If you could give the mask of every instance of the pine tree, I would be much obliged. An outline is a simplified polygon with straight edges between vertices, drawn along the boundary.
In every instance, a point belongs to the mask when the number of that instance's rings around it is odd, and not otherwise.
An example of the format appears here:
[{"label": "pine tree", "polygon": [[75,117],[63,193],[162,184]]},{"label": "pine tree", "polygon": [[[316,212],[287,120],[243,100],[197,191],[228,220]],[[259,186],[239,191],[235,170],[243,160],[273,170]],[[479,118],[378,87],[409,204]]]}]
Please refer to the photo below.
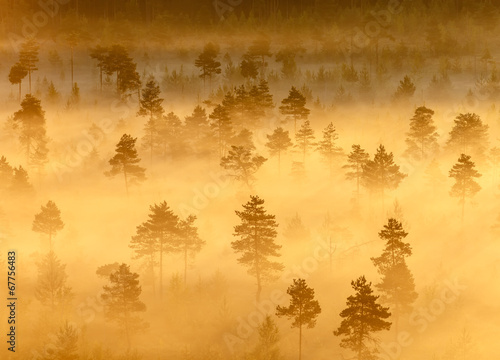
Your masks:
[{"label": "pine tree", "polygon": [[221,73],[221,63],[217,59],[219,54],[219,50],[218,46],[212,43],[207,43],[204,47],[203,51],[198,57],[195,61],[195,66],[199,68],[201,72],[200,76],[203,80],[205,88],[205,82],[207,77],[209,78],[210,88],[211,92],[211,84],[213,76]]},{"label": "pine tree", "polygon": [[373,291],[371,287],[371,283],[367,283],[365,277],[361,276],[356,281],[352,281],[351,284],[356,293],[347,298],[347,308],[342,311],[340,315],[343,319],[338,329],[333,332],[335,336],[344,336],[340,343],[340,346],[351,350],[357,354],[357,360],[366,360],[373,359],[379,351],[375,348],[368,347],[370,343],[377,343],[377,339],[371,334],[383,330],[389,330],[392,324],[384,320],[390,317],[389,308],[383,307],[377,303],[378,296],[372,295]]},{"label": "pine tree", "polygon": [[342,156],[343,152],[341,147],[337,146],[338,135],[331,121],[328,126],[323,130],[323,138],[320,142],[319,140],[317,149],[323,157],[329,168],[330,177],[334,176],[333,175],[333,163],[336,158]]},{"label": "pine tree", "polygon": [[399,170],[399,166],[394,163],[392,152],[388,154],[383,145],[380,145],[374,157],[374,160],[368,160],[363,166],[363,171],[362,180],[364,185],[371,191],[380,193],[383,201],[384,201],[385,191],[389,189],[396,189],[400,183],[407,175],[400,172]]},{"label": "pine tree", "polygon": [[239,66],[241,75],[246,79],[246,78],[255,79],[258,77],[259,73],[258,65],[256,61],[251,57],[244,55],[242,60]]},{"label": "pine tree", "polygon": [[37,148],[45,147],[48,141],[46,134],[45,113],[42,108],[40,100],[28,94],[22,102],[21,105],[21,109],[14,113],[13,118],[15,122],[20,124],[20,130],[19,139],[22,145],[24,146],[28,165],[32,163],[33,154]]},{"label": "pine tree", "polygon": [[219,150],[219,157],[223,157],[225,154],[227,146],[230,140],[234,135],[232,124],[228,111],[226,107],[222,105],[217,105],[209,116],[211,121],[210,126],[215,135],[216,136]]},{"label": "pine tree", "polygon": [[21,101],[22,93],[22,81],[28,74],[28,72],[26,68],[21,64],[17,63],[11,67],[9,74],[9,80],[11,84],[18,84],[19,86],[19,92],[18,99],[19,103]]},{"label": "pine tree", "polygon": [[262,165],[267,159],[257,154],[255,154],[248,148],[241,146],[232,146],[227,156],[222,158],[220,164],[229,174],[233,178],[238,181],[242,181],[251,191],[254,181],[255,183],[255,175]]},{"label": "pine tree", "polygon": [[382,231],[379,232],[379,237],[386,242],[385,248],[380,256],[376,258],[371,258],[379,273],[382,277],[382,281],[375,287],[383,293],[381,300],[389,305],[394,310],[393,315],[395,323],[395,330],[397,334],[398,328],[399,318],[401,314],[409,312],[411,305],[417,297],[413,276],[407,266],[405,258],[412,255],[411,246],[402,240],[408,235],[403,228],[402,223],[393,218],[390,218]]},{"label": "pine tree", "polygon": [[137,114],[139,116],[148,116],[151,120],[155,115],[158,116],[162,115],[164,111],[162,105],[163,99],[159,97],[161,93],[159,85],[152,76],[150,78],[141,92],[141,97],[139,110]]},{"label": "pine tree", "polygon": [[204,145],[203,138],[209,131],[209,127],[207,115],[205,109],[198,105],[194,109],[192,114],[185,118],[185,129],[186,133],[190,136],[192,146],[198,154],[201,154]]},{"label": "pine tree", "polygon": [[305,164],[306,155],[311,148],[316,145],[314,142],[315,138],[313,129],[311,128],[308,120],[306,120],[301,126],[300,130],[295,134],[296,140],[296,144],[295,146],[301,150],[303,155],[303,164]]},{"label": "pine tree", "polygon": [[293,319],[292,328],[299,328],[299,360],[301,360],[302,350],[302,330],[303,326],[307,326],[307,328],[313,328],[316,324],[316,319],[321,312],[320,306],[317,300],[314,300],[314,289],[308,287],[304,279],[293,279],[293,283],[287,290],[287,294],[291,296],[290,303],[288,307],[277,306],[276,315],[280,317],[285,316],[290,319]]},{"label": "pine tree", "polygon": [[184,261],[184,285],[188,284],[187,283],[187,272],[188,256],[193,256],[197,253],[201,251],[202,247],[205,245],[205,241],[199,238],[198,231],[197,227],[194,226],[194,221],[196,220],[196,216],[190,214],[185,220],[181,220],[178,225],[179,241],[179,250],[183,253]]},{"label": "pine tree", "polygon": [[159,285],[160,299],[163,295],[163,272],[164,254],[172,253],[179,251],[179,219],[170,208],[165,201],[157,205],[150,206],[149,219],[137,227],[136,235],[132,237],[130,246],[136,253],[136,258],[148,257],[149,266],[152,271],[153,285],[154,283],[154,267],[156,264],[156,257],[158,254],[159,260],[159,277],[160,287]]},{"label": "pine tree", "polygon": [[79,360],[78,349],[78,334],[77,329],[72,326],[66,321],[60,328],[56,335],[57,339],[55,345],[54,358],[52,359],[59,360]]},{"label": "pine tree", "polygon": [[294,131],[297,135],[297,120],[307,120],[310,110],[305,107],[306,103],[306,99],[293,85],[287,98],[283,99],[279,108],[281,114],[283,114],[286,118],[286,120],[293,119],[294,123]]},{"label": "pine tree", "polygon": [[109,52],[109,48],[105,47],[100,46],[102,45],[98,45],[95,47],[90,49],[90,54],[89,54],[91,58],[97,60],[97,66],[99,69],[99,74],[100,90],[102,93],[103,83],[103,72],[105,71],[106,65],[106,59]]},{"label": "pine tree", "polygon": [[42,258],[41,262],[37,263],[37,271],[38,273],[37,282],[35,290],[35,297],[42,305],[50,307],[51,311],[54,313],[64,313],[68,308],[73,296],[72,292],[70,287],[66,285],[67,280],[67,276],[65,271],[65,267],[51,250],[47,255]]},{"label": "pine tree", "polygon": [[157,118],[162,116],[164,111],[162,105],[163,99],[159,97],[161,92],[158,83],[151,77],[142,91],[139,110],[137,114],[139,116],[150,116],[145,128],[146,132],[144,144],[150,149],[150,163],[152,166],[153,158],[153,153],[155,146],[154,136],[157,136],[158,129]]},{"label": "pine tree", "polygon": [[459,114],[454,121],[456,123],[450,133],[450,137],[447,142],[447,148],[457,153],[466,154],[470,154],[481,160],[485,156],[485,152],[488,146],[488,125],[484,124],[479,116],[473,113],[467,113],[465,114]]},{"label": "pine tree", "polygon": [[283,265],[277,262],[270,261],[269,257],[280,257],[279,251],[282,247],[274,242],[277,235],[276,229],[278,225],[275,220],[275,216],[267,213],[263,206],[264,201],[257,196],[251,196],[251,200],[243,205],[244,211],[234,211],[240,219],[242,223],[234,227],[234,236],[241,238],[231,242],[232,249],[237,253],[242,254],[238,261],[242,265],[249,267],[248,273],[256,278],[257,284],[257,291],[256,296],[257,302],[259,302],[263,283],[275,279],[277,273],[283,271]]},{"label": "pine tree", "polygon": [[34,38],[30,37],[22,44],[20,49],[19,56],[19,64],[28,72],[29,82],[29,94],[31,94],[31,78],[32,72],[38,70],[37,65],[39,58],[39,44]]},{"label": "pine tree", "polygon": [[116,147],[116,154],[109,160],[109,164],[112,166],[111,170],[105,173],[106,176],[113,177],[118,174],[123,173],[125,181],[126,192],[128,197],[129,191],[129,183],[132,184],[145,180],[145,169],[139,166],[140,159],[135,148],[135,143],[137,139],[132,137],[124,133]]},{"label": "pine tree", "polygon": [[394,95],[394,99],[397,100],[407,100],[412,97],[415,92],[416,88],[410,77],[406,75],[403,80],[401,80],[399,85]]},{"label": "pine tree", "polygon": [[366,153],[365,150],[360,147],[360,145],[352,145],[352,150],[347,159],[347,164],[342,167],[346,169],[350,169],[350,171],[346,172],[346,179],[351,180],[356,180],[356,190],[357,198],[359,198],[360,183],[362,179],[363,175],[363,168],[369,160],[369,154]]},{"label": "pine tree", "polygon": [[145,311],[146,307],[144,303],[140,301],[139,297],[142,291],[141,287],[138,280],[139,276],[137,273],[132,273],[129,266],[125,264],[121,264],[118,270],[110,275],[109,279],[110,284],[103,287],[104,292],[101,296],[104,303],[104,310],[106,318],[117,323],[121,329],[125,331],[128,349],[130,349],[132,332],[137,331],[146,326],[135,313]]},{"label": "pine tree", "polygon": [[12,183],[10,187],[10,191],[15,194],[20,195],[31,195],[34,191],[33,187],[29,181],[28,172],[21,166],[13,169],[14,173],[13,174]]},{"label": "pine tree", "polygon": [[0,161],[0,189],[5,190],[7,190],[11,184],[13,179],[14,174],[14,170],[13,168],[8,162],[5,156],[1,156]]},{"label": "pine tree", "polygon": [[280,175],[281,163],[281,153],[287,151],[287,149],[293,145],[289,136],[289,131],[284,131],[282,127],[277,127],[271,135],[267,135],[268,142],[264,145],[269,149],[270,156],[276,156],[277,154],[278,160],[278,171]]},{"label": "pine tree", "polygon": [[472,198],[475,194],[481,190],[481,186],[473,179],[483,176],[475,169],[475,164],[470,159],[472,157],[461,153],[461,155],[457,162],[449,172],[449,177],[455,178],[455,183],[452,187],[450,194],[453,197],[459,197],[459,202],[462,206],[462,211],[461,216],[462,222],[464,217],[465,202],[466,198]]},{"label": "pine tree", "polygon": [[438,135],[436,131],[436,127],[432,118],[434,111],[423,106],[422,106],[415,109],[415,114],[410,121],[410,131],[406,134],[408,136],[406,140],[407,148],[404,155],[416,160],[425,160],[429,155],[433,154],[435,155],[439,147],[437,140]]},{"label": "pine tree", "polygon": [[261,360],[278,360],[281,358],[279,349],[277,345],[280,339],[279,330],[275,322],[271,316],[267,315],[263,321],[258,327],[259,339],[258,343],[255,348],[251,354],[252,359]]},{"label": "pine tree", "polygon": [[33,231],[48,235],[49,239],[49,243],[50,251],[52,251],[52,237],[56,235],[58,232],[64,228],[64,224],[61,219],[60,215],[60,211],[54,202],[50,201],[45,206],[41,206],[41,212],[35,215],[35,218],[33,222],[32,229]]}]

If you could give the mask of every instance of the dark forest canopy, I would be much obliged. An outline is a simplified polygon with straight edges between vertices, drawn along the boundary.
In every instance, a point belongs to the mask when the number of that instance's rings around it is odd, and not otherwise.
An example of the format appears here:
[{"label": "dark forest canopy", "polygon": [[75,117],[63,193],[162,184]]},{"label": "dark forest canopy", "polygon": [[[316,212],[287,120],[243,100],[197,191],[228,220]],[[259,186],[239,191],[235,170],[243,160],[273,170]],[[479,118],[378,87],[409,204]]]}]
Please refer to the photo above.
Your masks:
[{"label": "dark forest canopy", "polygon": [[[26,22],[39,23],[47,22],[52,26],[63,28],[75,23],[75,18],[85,22],[96,20],[116,21],[121,20],[151,24],[158,23],[173,25],[190,25],[194,26],[213,25],[217,26],[221,21],[232,17],[239,21],[251,19],[256,25],[271,24],[275,25],[285,21],[296,20],[303,25],[310,25],[335,22],[337,24],[342,25],[365,21],[388,12],[393,15],[403,12],[409,13],[429,19],[427,15],[435,19],[451,19],[464,16],[472,17],[477,22],[487,27],[495,27],[499,5],[487,0],[476,1],[470,0],[438,1],[426,0],[405,1],[401,0],[284,0],[214,0],[186,0],[182,1],[164,0],[6,0],[0,0],[0,24],[3,31],[21,30]],[[43,15],[36,16],[40,11],[48,15],[48,22]]]}]

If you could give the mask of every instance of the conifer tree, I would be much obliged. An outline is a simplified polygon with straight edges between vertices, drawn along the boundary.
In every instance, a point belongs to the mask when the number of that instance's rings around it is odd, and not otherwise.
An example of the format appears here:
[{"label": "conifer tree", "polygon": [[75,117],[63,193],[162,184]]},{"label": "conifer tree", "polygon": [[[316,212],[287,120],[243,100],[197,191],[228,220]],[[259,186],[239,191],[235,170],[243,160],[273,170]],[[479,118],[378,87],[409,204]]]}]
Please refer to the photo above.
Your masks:
[{"label": "conifer tree", "polygon": [[429,155],[433,154],[435,155],[439,147],[437,143],[437,139],[438,135],[436,131],[436,127],[432,118],[434,111],[423,106],[416,108],[414,115],[410,121],[410,130],[407,134],[406,144],[408,145],[404,155],[416,160],[425,160]]},{"label": "conifer tree", "polygon": [[37,65],[39,58],[39,45],[37,41],[33,37],[29,37],[25,42],[21,44],[19,55],[19,64],[28,72],[29,84],[29,94],[32,94],[31,82],[33,70],[34,71],[38,70]]},{"label": "conifer tree", "polygon": [[211,84],[213,76],[221,73],[221,63],[217,59],[219,52],[219,47],[213,43],[209,43],[204,46],[203,51],[198,57],[195,61],[195,66],[199,68],[201,73],[199,76],[203,79],[204,87],[205,87],[206,78],[209,77],[210,90],[211,92]]},{"label": "conifer tree", "polygon": [[37,263],[37,272],[38,270],[37,283],[35,289],[35,297],[42,305],[50,307],[51,311],[55,313],[64,313],[68,308],[69,304],[73,298],[73,294],[70,287],[66,285],[67,277],[64,266],[52,250],[47,255],[42,258],[41,262]]},{"label": "conifer tree", "polygon": [[8,77],[11,84],[18,84],[19,86],[19,90],[18,99],[19,103],[21,101],[22,93],[22,80],[28,75],[28,71],[26,69],[22,64],[19,63],[15,63],[10,70]]},{"label": "conifer tree", "polygon": [[257,284],[257,291],[256,296],[257,302],[259,302],[263,283],[275,279],[277,274],[283,270],[283,265],[277,262],[271,261],[270,257],[279,257],[281,246],[274,243],[278,232],[276,230],[278,225],[275,220],[275,216],[267,213],[263,206],[264,200],[256,196],[250,196],[251,200],[243,205],[244,211],[234,211],[240,219],[242,223],[234,227],[234,235],[240,239],[231,242],[232,249],[241,255],[237,262],[248,267],[248,273],[256,278]]},{"label": "conifer tree", "polygon": [[303,157],[303,164],[305,164],[305,160],[307,154],[311,148],[316,145],[314,141],[315,140],[314,133],[313,129],[312,129],[308,120],[306,120],[301,126],[300,130],[295,134],[296,140],[296,144],[295,146],[301,150]]},{"label": "conifer tree", "polygon": [[343,151],[341,147],[337,146],[338,135],[331,121],[323,131],[323,138],[320,142],[319,140],[317,149],[320,153],[325,161],[328,165],[330,176],[331,178],[333,175],[333,166],[334,160],[342,155]]},{"label": "conifer tree", "polygon": [[466,197],[467,198],[472,198],[475,194],[481,190],[481,186],[473,179],[483,176],[475,169],[475,164],[470,159],[472,157],[461,153],[461,155],[457,162],[449,172],[449,177],[455,178],[455,184],[451,187],[450,196],[459,198],[459,202],[462,206],[461,218],[463,222]]},{"label": "conifer tree", "polygon": [[28,165],[32,165],[33,155],[38,148],[39,150],[38,157],[42,156],[38,161],[46,159],[46,145],[48,141],[46,134],[45,113],[41,106],[41,101],[34,97],[28,94],[21,103],[21,109],[14,113],[14,121],[20,125],[20,133],[19,137],[20,143],[24,146]]},{"label": "conifer tree", "polygon": [[281,358],[279,349],[277,345],[280,339],[279,330],[275,322],[269,314],[265,318],[258,328],[259,339],[257,344],[254,350],[251,354],[252,358],[259,360],[278,360]]},{"label": "conifer tree", "polygon": [[228,155],[222,158],[220,163],[221,167],[228,171],[229,176],[233,177],[236,181],[241,181],[251,190],[254,182],[256,173],[267,159],[257,154],[255,154],[248,148],[241,146],[231,146],[231,150],[229,151]]},{"label": "conifer tree", "polygon": [[281,163],[281,153],[284,152],[293,145],[289,136],[289,132],[284,130],[281,127],[277,127],[271,135],[267,135],[268,142],[265,144],[268,149],[271,156],[276,156],[277,154],[278,160],[278,172],[280,175]]},{"label": "conifer tree", "polygon": [[138,280],[139,276],[137,273],[132,273],[129,266],[125,264],[121,264],[118,270],[112,273],[109,278],[110,284],[103,287],[104,291],[101,297],[104,303],[104,311],[106,318],[117,323],[120,328],[125,332],[128,350],[131,345],[131,337],[133,333],[145,327],[144,322],[135,313],[146,311],[146,306],[139,298],[142,290]]},{"label": "conifer tree", "polygon": [[363,177],[363,168],[369,160],[369,154],[365,152],[366,151],[359,146],[361,145],[352,145],[352,150],[347,159],[347,164],[342,167],[346,169],[350,169],[350,171],[346,172],[346,179],[351,180],[356,180],[356,192],[358,199],[360,192],[360,184]]},{"label": "conifer tree", "polygon": [[402,180],[408,175],[399,172],[399,166],[394,163],[393,157],[393,153],[387,153],[384,146],[380,145],[374,157],[374,160],[368,160],[363,166],[363,177],[362,175],[363,184],[372,192],[380,193],[383,201],[384,201],[385,191],[388,190],[397,188]]},{"label": "conifer tree", "polygon": [[365,277],[361,276],[356,281],[352,281],[351,285],[355,291],[355,295],[348,296],[346,304],[348,306],[339,314],[343,319],[338,329],[333,332],[335,336],[343,336],[340,346],[351,350],[357,354],[357,360],[366,360],[373,359],[378,352],[378,348],[371,348],[370,344],[377,344],[377,340],[372,333],[390,329],[391,323],[384,320],[390,317],[389,308],[381,306],[377,301],[379,297],[374,295],[371,287],[371,283],[367,283]]},{"label": "conifer tree", "polygon": [[197,253],[201,251],[202,247],[205,245],[205,241],[201,239],[198,234],[198,229],[194,225],[194,221],[196,220],[196,216],[190,215],[184,220],[180,220],[178,225],[179,241],[179,251],[183,252],[184,262],[184,285],[188,284],[187,283],[187,276],[188,256],[193,256]]},{"label": "conifer tree", "polygon": [[316,325],[316,319],[321,312],[320,306],[317,300],[314,299],[314,289],[308,287],[304,279],[293,279],[293,283],[287,290],[287,294],[291,296],[290,303],[288,307],[277,306],[276,315],[280,317],[284,316],[293,320],[292,328],[296,327],[299,328],[299,360],[301,360],[302,352],[302,331],[303,327],[312,328]]},{"label": "conifer tree", "polygon": [[218,146],[219,150],[219,157],[224,157],[228,144],[230,140],[234,135],[232,124],[228,111],[226,107],[222,105],[217,105],[209,116],[211,121],[210,126],[215,135],[217,139]]},{"label": "conifer tree", "polygon": [[454,121],[455,125],[449,134],[450,134],[447,144],[448,149],[458,154],[469,154],[480,160],[485,156],[485,152],[488,146],[488,125],[484,124],[479,116],[473,113],[467,113],[465,114],[459,114]]},{"label": "conifer tree", "polygon": [[392,308],[395,325],[395,330],[397,334],[400,315],[409,312],[412,304],[417,297],[413,276],[407,266],[406,260],[412,253],[410,245],[402,240],[408,235],[403,228],[402,223],[393,218],[390,218],[382,231],[379,232],[379,237],[387,242],[381,256],[371,259],[382,277],[382,281],[375,286],[383,295],[381,300]]},{"label": "conifer tree", "polygon": [[125,181],[126,192],[128,197],[129,191],[129,184],[134,184],[145,180],[145,169],[138,165],[141,159],[139,157],[135,145],[137,139],[125,133],[120,140],[116,147],[116,154],[108,161],[111,166],[111,170],[105,173],[106,176],[113,177],[121,173],[123,173]]},{"label": "conifer tree", "polygon": [[297,120],[307,120],[310,110],[305,107],[306,103],[306,99],[303,94],[294,87],[292,87],[287,98],[283,99],[279,108],[280,112],[286,117],[286,120],[293,119],[294,123],[294,129],[295,135],[297,132]]},{"label": "conifer tree", "polygon": [[159,261],[159,277],[160,287],[159,285],[160,299],[163,295],[163,272],[164,254],[173,253],[179,251],[180,244],[179,237],[179,219],[170,208],[164,200],[162,203],[150,206],[150,210],[149,219],[137,227],[136,235],[132,237],[130,247],[135,250],[137,258],[147,257],[149,265],[153,275],[152,277],[154,285],[154,268],[158,255]]},{"label": "conifer tree", "polygon": [[55,236],[58,232],[64,228],[64,224],[60,216],[60,211],[56,205],[53,201],[48,201],[46,205],[41,207],[41,212],[35,215],[35,218],[33,222],[32,229],[33,231],[48,235],[49,239],[49,243],[50,251],[52,251],[52,237]]}]

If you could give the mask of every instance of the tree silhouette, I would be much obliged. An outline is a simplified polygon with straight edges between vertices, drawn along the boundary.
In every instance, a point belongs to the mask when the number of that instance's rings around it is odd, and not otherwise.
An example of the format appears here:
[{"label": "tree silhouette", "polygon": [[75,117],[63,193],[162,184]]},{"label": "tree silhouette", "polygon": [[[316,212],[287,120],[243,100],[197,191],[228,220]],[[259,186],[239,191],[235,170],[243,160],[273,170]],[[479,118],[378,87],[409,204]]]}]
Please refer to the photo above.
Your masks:
[{"label": "tree silhouette", "polygon": [[302,327],[307,325],[307,328],[313,328],[316,324],[316,319],[321,312],[320,306],[317,300],[314,300],[314,290],[308,287],[304,279],[293,279],[293,283],[287,290],[287,294],[291,295],[290,304],[288,307],[277,306],[276,315],[280,317],[284,316],[290,319],[293,319],[292,328],[299,328],[299,360],[301,360],[302,348]]},{"label": "tree silhouette", "polygon": [[259,71],[257,62],[251,57],[247,55],[244,55],[242,60],[239,66],[241,74],[244,78],[256,79],[259,74]]},{"label": "tree silhouette", "polygon": [[314,143],[315,138],[313,129],[312,129],[308,120],[306,120],[301,126],[301,127],[295,136],[296,140],[296,144],[295,146],[301,150],[303,155],[303,164],[305,164],[306,155],[310,149],[314,147],[317,143]]},{"label": "tree silhouette", "polygon": [[432,118],[434,111],[423,106],[416,108],[414,115],[410,121],[410,130],[407,134],[406,144],[408,145],[404,155],[416,160],[425,160],[429,155],[433,154],[435,155],[438,148],[437,139],[438,135],[436,131],[436,127]]},{"label": "tree silhouette", "polygon": [[251,191],[255,178],[255,174],[267,159],[259,155],[255,154],[248,148],[241,146],[231,146],[231,149],[226,157],[222,158],[220,163],[221,167],[228,171],[229,175],[238,181],[242,181]]},{"label": "tree silhouette", "polygon": [[8,77],[11,84],[18,84],[19,86],[19,92],[18,99],[19,103],[21,101],[22,91],[21,92],[22,81],[28,74],[28,72],[26,68],[20,63],[15,63],[10,70]]},{"label": "tree silhouette", "polygon": [[103,83],[103,74],[106,68],[106,62],[107,56],[109,52],[109,48],[101,46],[102,45],[98,45],[93,48],[90,49],[90,54],[89,54],[91,58],[97,60],[97,67],[99,68],[99,72],[100,90],[102,93]]},{"label": "tree silhouette", "polygon": [[363,166],[363,177],[362,175],[363,184],[371,191],[380,193],[384,203],[385,190],[390,189],[396,189],[400,183],[407,175],[400,172],[399,170],[399,166],[394,163],[392,152],[388,154],[383,145],[380,145],[374,157],[374,160],[368,160]]},{"label": "tree silhouette", "polygon": [[357,198],[359,198],[360,183],[363,177],[363,168],[369,160],[369,154],[366,153],[365,150],[360,147],[360,145],[352,145],[352,149],[351,153],[347,156],[347,164],[342,167],[346,169],[350,169],[350,171],[346,172],[346,179],[351,180],[356,180],[356,190]]},{"label": "tree silhouette", "polygon": [[267,66],[266,57],[271,57],[272,55],[270,51],[270,42],[266,39],[256,39],[249,47],[247,51],[247,55],[251,57],[255,61],[260,68],[260,77],[264,79],[265,73],[265,69]]},{"label": "tree silhouette", "polygon": [[21,44],[19,55],[19,64],[28,72],[29,82],[29,94],[31,94],[31,78],[32,72],[38,70],[37,65],[39,59],[38,54],[39,56],[39,44],[34,38],[30,37],[25,42]]},{"label": "tree silhouette", "polygon": [[35,215],[35,218],[33,222],[32,229],[33,231],[48,235],[49,239],[49,243],[50,251],[52,251],[52,237],[56,235],[58,231],[62,230],[64,228],[64,224],[61,219],[60,215],[60,211],[54,202],[48,200],[46,206],[41,206],[41,212]]},{"label": "tree silhouette", "polygon": [[371,287],[371,283],[367,283],[365,277],[361,276],[356,281],[352,281],[351,284],[356,293],[348,297],[346,302],[347,308],[342,311],[340,315],[343,319],[338,329],[333,332],[335,336],[344,336],[340,342],[340,346],[351,350],[357,354],[357,360],[373,359],[378,352],[377,348],[370,348],[368,344],[372,343],[376,344],[377,340],[371,333],[390,329],[391,323],[384,320],[390,317],[389,308],[383,307],[377,303],[378,296],[372,295],[373,291]]},{"label": "tree silhouette", "polygon": [[198,105],[194,109],[191,115],[187,116],[185,119],[185,127],[186,133],[190,135],[192,146],[199,155],[202,151],[204,146],[203,137],[209,132],[209,127],[207,115],[205,109]]},{"label": "tree silhouette", "polygon": [[306,99],[293,85],[287,98],[283,99],[279,108],[281,114],[283,114],[286,118],[286,120],[293,119],[294,123],[294,131],[297,135],[297,120],[307,120],[310,110],[305,107],[306,103]]},{"label": "tree silhouette", "polygon": [[449,177],[455,178],[455,184],[451,187],[450,196],[459,198],[459,202],[462,206],[461,218],[463,222],[464,215],[465,203],[466,198],[472,198],[475,194],[481,190],[481,186],[473,179],[483,176],[475,169],[475,164],[470,159],[472,157],[461,153],[461,155],[457,162],[449,172]]},{"label": "tree silhouette", "polygon": [[14,170],[13,168],[8,162],[5,156],[1,156],[0,161],[0,189],[5,190],[6,190],[11,186],[13,179],[14,174]]},{"label": "tree silhouette", "polygon": [[205,241],[199,238],[198,231],[197,227],[194,226],[194,221],[196,220],[196,216],[190,214],[185,220],[181,220],[178,225],[179,241],[179,250],[183,253],[184,261],[184,284],[187,285],[187,269],[188,255],[193,256],[197,253],[201,251],[202,247],[205,245]]},{"label": "tree silhouette", "polygon": [[323,138],[320,142],[319,140],[317,149],[320,153],[328,165],[329,169],[330,177],[334,176],[333,175],[333,163],[336,157],[340,157],[343,153],[342,148],[336,145],[338,139],[338,135],[331,121],[323,131]]},{"label": "tree silhouette", "polygon": [[29,181],[28,172],[21,166],[13,169],[13,174],[12,183],[10,187],[11,192],[18,195],[28,195],[32,194],[34,190],[33,187]]},{"label": "tree silhouette", "polygon": [[139,284],[139,274],[130,272],[130,267],[125,264],[121,264],[118,270],[112,273],[109,278],[110,284],[103,287],[104,291],[101,297],[104,303],[104,310],[106,318],[117,323],[121,329],[125,331],[128,349],[130,349],[132,331],[137,331],[146,326],[135,313],[145,311],[146,307],[144,303],[138,300],[142,290]]},{"label": "tree silhouette", "polygon": [[408,234],[403,229],[402,223],[393,218],[390,218],[382,231],[379,232],[379,237],[387,242],[381,256],[371,259],[382,277],[382,282],[374,286],[383,293],[381,300],[389,305],[394,310],[393,315],[395,322],[395,330],[397,334],[398,328],[399,318],[401,314],[409,312],[412,304],[417,297],[413,276],[407,266],[405,258],[412,255],[411,248],[409,244],[402,241]]},{"label": "tree silhouette", "polygon": [[281,358],[278,346],[277,345],[280,339],[279,330],[275,322],[271,316],[267,315],[263,321],[258,327],[259,338],[258,343],[255,348],[253,352],[251,353],[251,357],[257,360],[278,360]]},{"label": "tree silhouette", "polygon": [[221,105],[217,105],[209,116],[210,120],[211,120],[210,127],[214,133],[217,140],[219,151],[219,157],[224,157],[227,146],[230,140],[234,135],[234,134],[230,117],[226,107]]},{"label": "tree silhouette", "polygon": [[150,80],[146,83],[145,87],[142,91],[139,110],[137,114],[139,116],[150,116],[145,128],[146,129],[147,145],[150,151],[150,163],[152,166],[153,158],[153,151],[155,146],[154,138],[158,131],[155,118],[161,117],[164,111],[162,105],[163,99],[158,96],[161,94],[160,88],[154,78],[150,78]]},{"label": "tree silhouette", "polygon": [[67,277],[65,270],[65,265],[61,264],[61,262],[56,256],[54,252],[50,251],[37,265],[37,270],[38,274],[37,279],[37,283],[35,289],[35,297],[42,305],[50,307],[52,313],[58,313],[66,311],[73,297],[73,295],[70,287],[66,285]]},{"label": "tree silhouette", "polygon": [[154,283],[154,267],[156,264],[156,252],[159,256],[160,286],[160,299],[163,295],[163,254],[180,251],[179,232],[179,219],[170,208],[164,200],[160,205],[155,204],[150,207],[149,219],[137,227],[137,231],[136,236],[132,237],[130,247],[134,249],[138,258],[145,256],[149,257],[148,261],[150,266],[153,271],[153,285]]},{"label": "tree silhouette", "polygon": [[66,321],[63,326],[60,327],[56,335],[55,349],[53,349],[53,355],[45,360],[79,360],[78,349],[78,334],[77,329],[72,326]]},{"label": "tree silhouette", "polygon": [[118,174],[123,173],[125,181],[126,192],[128,197],[129,191],[129,183],[132,184],[145,180],[145,169],[136,164],[140,162],[135,145],[136,139],[125,133],[120,140],[116,147],[116,154],[108,161],[111,166],[111,170],[105,173],[106,176],[113,177]]},{"label": "tree silhouette", "polygon": [[449,134],[450,134],[447,144],[448,149],[461,154],[470,154],[480,159],[482,159],[488,146],[488,125],[484,124],[479,116],[473,113],[467,113],[465,114],[459,114],[454,121],[455,125]]},{"label": "tree silhouette", "polygon": [[195,61],[195,66],[199,68],[201,73],[199,76],[203,79],[204,87],[205,87],[206,78],[209,77],[210,92],[211,90],[211,85],[212,77],[217,74],[221,74],[221,63],[216,60],[219,54],[219,47],[212,43],[207,43],[204,47],[203,51],[198,57]]},{"label": "tree silhouette", "polygon": [[278,172],[280,175],[281,163],[281,153],[287,151],[287,149],[293,145],[289,136],[289,131],[284,131],[282,127],[277,127],[271,135],[267,135],[268,142],[264,145],[269,149],[270,156],[276,156],[277,154],[278,160]]},{"label": "tree silhouette", "polygon": [[256,196],[250,196],[251,200],[243,205],[244,211],[234,211],[240,219],[242,223],[234,227],[234,236],[241,238],[231,242],[232,250],[242,255],[238,259],[239,263],[248,267],[248,273],[256,278],[257,284],[257,291],[256,296],[257,302],[259,302],[263,282],[269,281],[275,279],[277,273],[283,271],[283,265],[277,262],[270,261],[269,257],[280,257],[279,251],[282,247],[274,242],[277,235],[276,229],[278,225],[275,220],[275,216],[267,213],[263,206],[264,200]]},{"label": "tree silhouette", "polygon": [[[140,77],[136,70],[137,65],[129,55],[127,49],[121,45],[113,45],[107,52],[103,60],[102,68],[107,75],[110,76],[116,72],[116,85],[117,93],[122,95],[128,91],[135,90],[139,90],[140,86]],[[99,61],[100,56],[104,56],[99,52],[96,58]],[[98,51],[104,51],[102,49]]]},{"label": "tree silhouette", "polygon": [[[45,151],[40,152],[40,150],[45,148],[48,141],[46,135],[45,113],[42,108],[40,100],[28,94],[21,103],[21,109],[14,113],[13,118],[15,122],[20,124],[20,130],[19,139],[22,145],[24,146],[27,159],[27,164],[30,165],[33,159],[33,153],[39,148],[39,155],[47,155]],[[45,159],[37,159],[41,161]]]},{"label": "tree silhouette", "polygon": [[410,77],[406,75],[403,80],[401,80],[399,85],[394,95],[394,99],[397,100],[407,100],[412,97],[415,92],[416,88]]}]

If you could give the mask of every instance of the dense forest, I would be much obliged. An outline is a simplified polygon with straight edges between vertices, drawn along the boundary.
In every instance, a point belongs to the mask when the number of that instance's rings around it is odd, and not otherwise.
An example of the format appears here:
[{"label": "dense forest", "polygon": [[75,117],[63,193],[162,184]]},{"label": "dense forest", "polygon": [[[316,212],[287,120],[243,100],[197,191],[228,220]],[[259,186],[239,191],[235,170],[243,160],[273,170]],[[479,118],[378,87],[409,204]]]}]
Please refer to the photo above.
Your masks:
[{"label": "dense forest", "polygon": [[0,7],[0,140],[0,267],[5,280],[0,294],[5,304],[0,311],[1,359],[44,360],[239,360],[336,359],[467,360],[492,359],[498,356],[499,237],[500,229],[500,74],[498,69],[500,5],[492,1],[253,0],[173,1],[4,0]]}]

